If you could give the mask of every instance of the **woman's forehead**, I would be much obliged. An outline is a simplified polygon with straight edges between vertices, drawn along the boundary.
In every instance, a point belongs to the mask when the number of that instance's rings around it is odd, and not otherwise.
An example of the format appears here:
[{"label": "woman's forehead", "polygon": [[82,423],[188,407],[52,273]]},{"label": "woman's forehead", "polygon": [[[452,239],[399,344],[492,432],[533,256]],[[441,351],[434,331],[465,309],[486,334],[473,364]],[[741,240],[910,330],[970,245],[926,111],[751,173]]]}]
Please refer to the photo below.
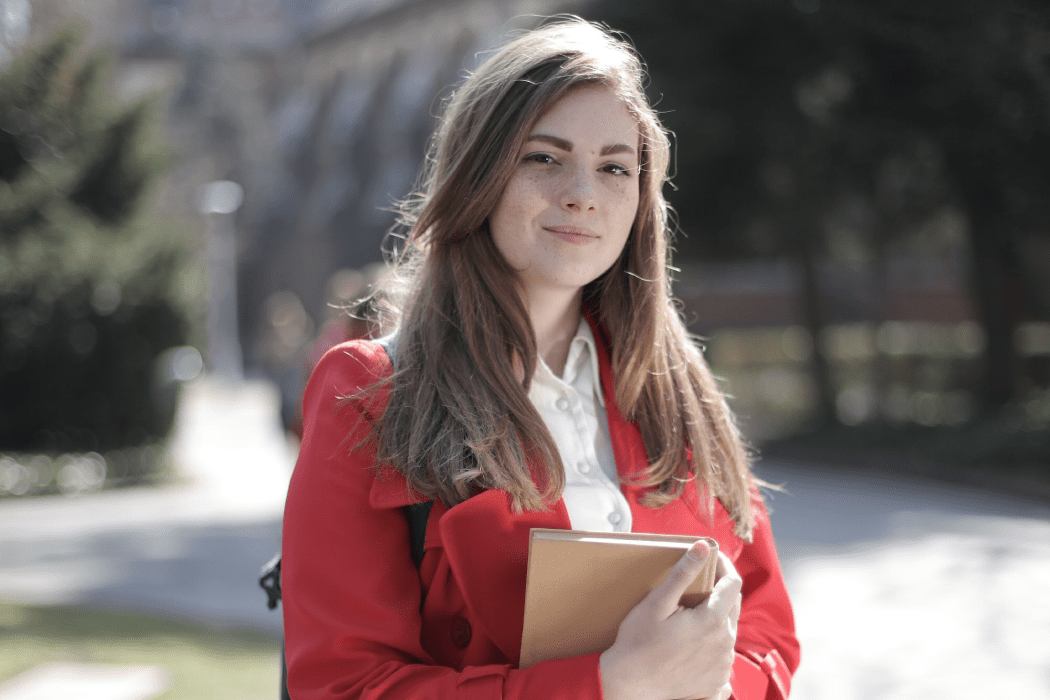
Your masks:
[{"label": "woman's forehead", "polygon": [[525,140],[540,140],[570,152],[577,142],[597,143],[600,148],[617,152],[629,151],[637,152],[641,136],[641,125],[628,104],[613,88],[602,85],[593,85],[573,89],[555,101],[539,115],[525,134]]}]

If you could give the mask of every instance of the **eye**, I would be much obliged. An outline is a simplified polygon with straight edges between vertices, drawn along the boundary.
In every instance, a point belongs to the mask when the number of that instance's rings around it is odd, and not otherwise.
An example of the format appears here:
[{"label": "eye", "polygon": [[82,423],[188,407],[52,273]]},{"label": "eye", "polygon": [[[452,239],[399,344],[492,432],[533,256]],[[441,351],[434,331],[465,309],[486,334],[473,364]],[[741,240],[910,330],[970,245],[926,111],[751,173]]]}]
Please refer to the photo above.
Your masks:
[{"label": "eye", "polygon": [[631,169],[616,163],[609,163],[602,167],[602,171],[617,175],[628,176],[632,173]]},{"label": "eye", "polygon": [[527,155],[523,160],[526,162],[533,162],[541,164],[553,164],[557,162],[551,154],[540,152]]}]

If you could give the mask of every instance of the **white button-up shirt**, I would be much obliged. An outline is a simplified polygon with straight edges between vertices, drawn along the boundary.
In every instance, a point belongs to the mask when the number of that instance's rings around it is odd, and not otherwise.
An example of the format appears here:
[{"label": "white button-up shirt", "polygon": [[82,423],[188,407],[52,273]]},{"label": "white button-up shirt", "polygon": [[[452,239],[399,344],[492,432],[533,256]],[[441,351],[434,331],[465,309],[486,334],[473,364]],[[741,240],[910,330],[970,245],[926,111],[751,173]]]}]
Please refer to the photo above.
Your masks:
[{"label": "white button-up shirt", "polygon": [[540,357],[528,395],[551,432],[565,468],[565,487],[563,497],[573,529],[614,532],[631,532],[632,518],[628,503],[619,486],[598,369],[597,352],[593,334],[586,320],[582,319],[572,341],[563,375],[558,378]]}]

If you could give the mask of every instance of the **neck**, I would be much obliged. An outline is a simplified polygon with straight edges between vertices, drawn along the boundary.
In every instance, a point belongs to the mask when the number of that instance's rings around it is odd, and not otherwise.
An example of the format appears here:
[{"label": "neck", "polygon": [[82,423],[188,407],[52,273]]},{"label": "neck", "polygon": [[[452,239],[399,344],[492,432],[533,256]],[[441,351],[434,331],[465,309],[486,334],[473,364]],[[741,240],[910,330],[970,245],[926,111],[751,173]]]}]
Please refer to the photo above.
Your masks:
[{"label": "neck", "polygon": [[569,294],[561,293],[557,291],[529,290],[527,294],[527,304],[536,339],[537,352],[556,376],[562,377],[567,359],[570,345],[578,327],[581,313],[582,289]]}]

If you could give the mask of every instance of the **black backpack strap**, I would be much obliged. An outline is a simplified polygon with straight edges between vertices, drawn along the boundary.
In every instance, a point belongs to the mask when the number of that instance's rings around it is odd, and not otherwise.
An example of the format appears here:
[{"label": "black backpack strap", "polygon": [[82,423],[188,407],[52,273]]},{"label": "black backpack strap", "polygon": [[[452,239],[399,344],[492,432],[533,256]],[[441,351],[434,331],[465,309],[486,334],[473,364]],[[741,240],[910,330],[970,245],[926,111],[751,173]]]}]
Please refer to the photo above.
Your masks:
[{"label": "black backpack strap", "polygon": [[423,558],[427,525],[433,501],[425,501],[420,503],[411,504],[403,507],[409,524],[409,540],[412,560],[418,570]]},{"label": "black backpack strap", "polygon": [[259,580],[259,585],[263,588],[267,595],[267,607],[271,610],[275,609],[281,598],[280,571],[281,565],[281,555],[279,551],[263,568]]},{"label": "black backpack strap", "polygon": [[382,347],[388,356],[391,362],[394,371],[397,371],[395,356],[398,342],[398,331],[396,330],[388,334],[379,338],[373,339],[373,341]]}]

